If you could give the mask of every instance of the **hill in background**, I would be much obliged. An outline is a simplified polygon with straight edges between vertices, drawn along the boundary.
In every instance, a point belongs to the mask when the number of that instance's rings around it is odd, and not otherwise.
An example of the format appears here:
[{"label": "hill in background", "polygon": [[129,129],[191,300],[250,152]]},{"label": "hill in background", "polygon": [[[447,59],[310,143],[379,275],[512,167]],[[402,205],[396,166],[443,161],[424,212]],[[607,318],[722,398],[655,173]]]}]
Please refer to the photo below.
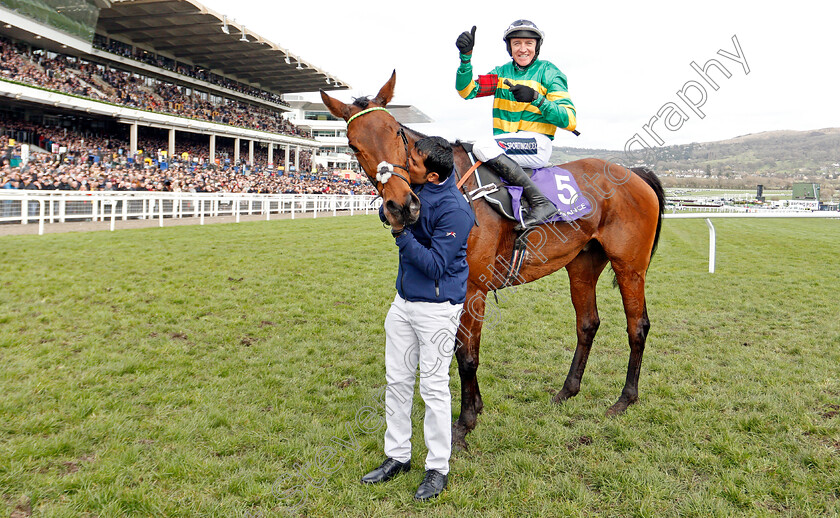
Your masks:
[{"label": "hill in background", "polygon": [[[804,131],[781,130],[746,135],[720,141],[668,146],[652,148],[648,155],[654,159],[652,165],[657,172],[684,173],[700,173],[706,176],[726,176],[747,175],[822,176],[832,180],[840,175],[840,128],[827,128],[818,130]],[[624,156],[623,151],[564,147],[555,147],[552,157],[552,163],[561,163],[588,157],[608,158]]]},{"label": "hill in background", "polygon": [[[645,164],[652,167],[666,187],[754,188],[759,183],[770,189],[790,189],[794,182],[813,182],[821,184],[823,201],[831,200],[840,190],[840,127],[806,131],[780,130],[745,135],[726,140],[659,147],[644,152]],[[619,150],[555,147],[551,159],[552,163],[559,164],[589,157],[601,158],[630,166],[639,164],[628,163],[623,151]]]}]

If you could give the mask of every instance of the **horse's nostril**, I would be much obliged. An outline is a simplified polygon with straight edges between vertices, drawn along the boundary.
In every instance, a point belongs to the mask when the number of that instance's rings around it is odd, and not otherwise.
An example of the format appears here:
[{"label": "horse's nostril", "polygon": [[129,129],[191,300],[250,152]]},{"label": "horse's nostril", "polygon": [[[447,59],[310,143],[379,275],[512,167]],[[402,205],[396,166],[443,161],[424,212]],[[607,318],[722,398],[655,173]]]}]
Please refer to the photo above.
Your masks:
[{"label": "horse's nostril", "polygon": [[413,213],[419,212],[420,208],[420,200],[413,192],[408,194],[406,205],[409,211]]}]

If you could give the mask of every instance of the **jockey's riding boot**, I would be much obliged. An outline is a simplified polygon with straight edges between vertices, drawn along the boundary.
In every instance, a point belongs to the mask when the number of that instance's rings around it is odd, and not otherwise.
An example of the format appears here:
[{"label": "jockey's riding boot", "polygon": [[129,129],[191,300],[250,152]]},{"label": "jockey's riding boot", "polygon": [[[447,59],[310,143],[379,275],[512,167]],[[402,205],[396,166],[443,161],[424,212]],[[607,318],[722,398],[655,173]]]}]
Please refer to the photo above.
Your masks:
[{"label": "jockey's riding boot", "polygon": [[521,228],[526,229],[533,227],[552,217],[557,213],[557,209],[551,201],[545,197],[521,166],[505,154],[484,162],[489,166],[503,179],[509,184],[523,188],[523,197],[529,202],[530,210],[523,217]]}]

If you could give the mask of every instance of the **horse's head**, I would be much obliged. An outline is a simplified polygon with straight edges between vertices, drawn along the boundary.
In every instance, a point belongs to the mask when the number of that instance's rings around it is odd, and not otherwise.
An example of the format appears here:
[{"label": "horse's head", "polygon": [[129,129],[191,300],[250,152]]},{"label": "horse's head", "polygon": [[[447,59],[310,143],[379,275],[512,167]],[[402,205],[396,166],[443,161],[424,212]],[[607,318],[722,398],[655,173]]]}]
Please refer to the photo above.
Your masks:
[{"label": "horse's head", "polygon": [[320,93],[324,104],[334,116],[344,119],[347,123],[347,135],[349,146],[354,153],[361,167],[382,197],[386,217],[391,224],[401,225],[412,224],[419,218],[420,200],[412,190],[409,182],[408,161],[411,143],[408,139],[405,130],[385,108],[393,96],[396,75],[394,71],[390,79],[373,99],[365,98],[357,99],[351,104],[346,104],[329,96],[322,89]]}]

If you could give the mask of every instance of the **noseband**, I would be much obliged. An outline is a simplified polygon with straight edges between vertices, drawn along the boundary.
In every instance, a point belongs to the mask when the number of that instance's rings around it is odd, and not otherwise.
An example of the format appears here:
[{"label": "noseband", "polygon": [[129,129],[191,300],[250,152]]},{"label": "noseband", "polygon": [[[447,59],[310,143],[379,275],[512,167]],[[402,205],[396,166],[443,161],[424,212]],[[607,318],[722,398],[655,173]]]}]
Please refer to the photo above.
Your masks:
[{"label": "noseband", "polygon": [[[408,140],[403,127],[401,125],[397,133],[402,139],[404,146],[406,159],[405,166],[395,164],[384,161],[379,164],[375,180],[384,185],[389,180],[392,175],[398,177],[411,187],[410,181],[405,176],[396,172],[395,169],[403,169],[408,176],[409,174],[409,157]],[[347,121],[348,130],[351,122],[355,119],[370,112],[379,111],[383,111],[394,117],[385,107],[373,107],[361,111],[350,117]],[[365,171],[366,175],[373,185],[379,191],[378,187],[374,179]]]}]

